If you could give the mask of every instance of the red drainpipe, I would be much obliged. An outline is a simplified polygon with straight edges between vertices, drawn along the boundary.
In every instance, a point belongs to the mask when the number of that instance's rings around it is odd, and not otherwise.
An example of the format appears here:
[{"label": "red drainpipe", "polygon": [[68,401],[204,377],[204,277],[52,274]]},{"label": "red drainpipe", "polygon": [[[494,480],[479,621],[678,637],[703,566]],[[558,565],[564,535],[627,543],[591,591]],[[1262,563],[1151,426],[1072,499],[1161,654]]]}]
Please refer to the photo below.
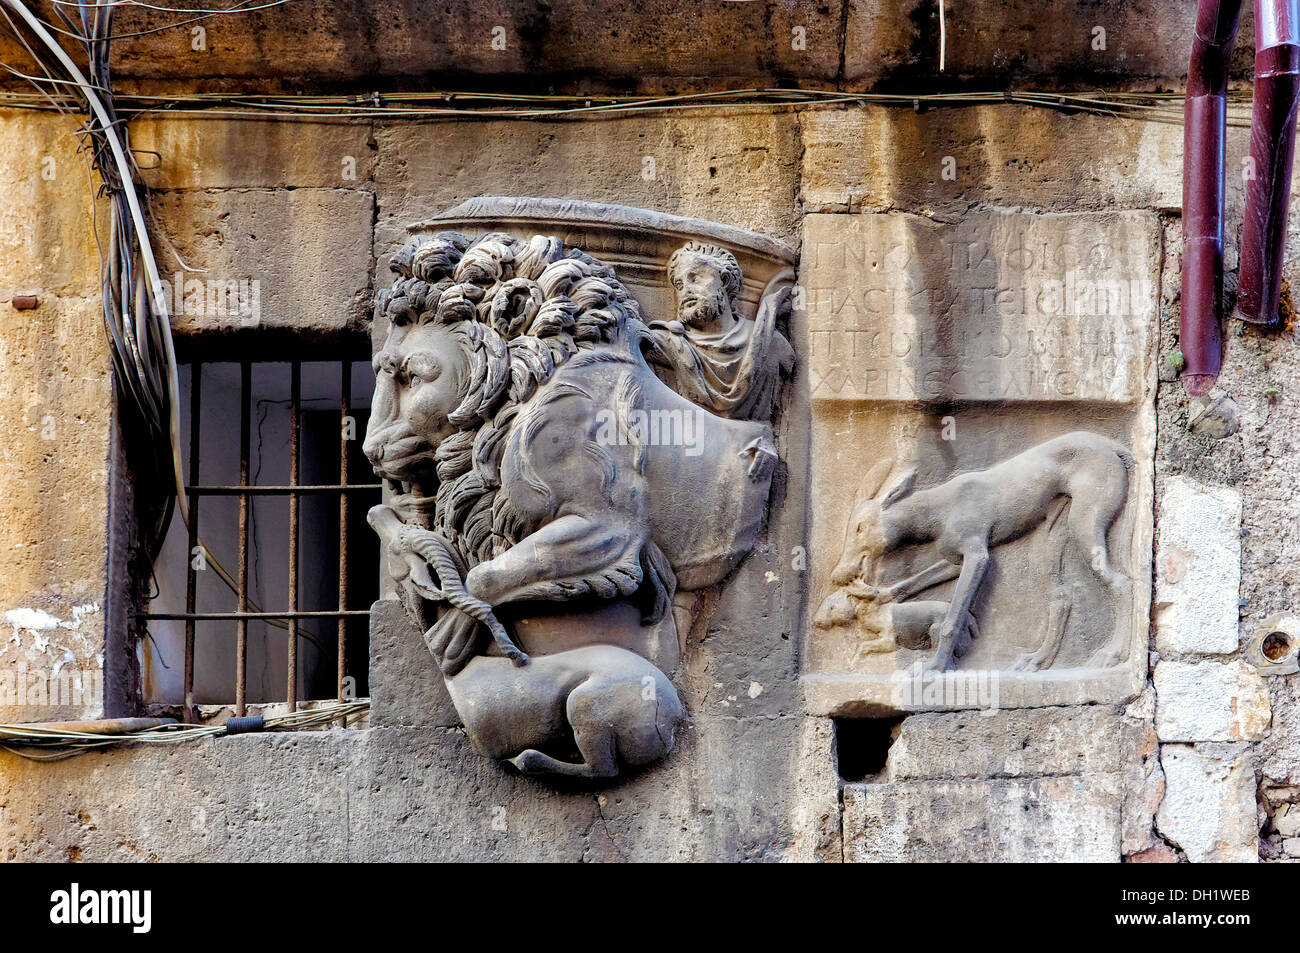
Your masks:
[{"label": "red drainpipe", "polygon": [[1226,114],[1226,92],[1232,48],[1237,31],[1241,0],[1199,0],[1195,33],[1189,67],[1185,105],[1182,292],[1179,338],[1184,361],[1182,379],[1187,392],[1194,397],[1207,393],[1222,368],[1222,348],[1220,324],[1223,280],[1224,150]]},{"label": "red drainpipe", "polygon": [[[1189,66],[1185,111],[1183,223],[1184,233],[1182,308],[1179,341],[1184,358],[1183,383],[1190,396],[1204,395],[1218,376],[1222,362],[1221,324],[1223,291],[1224,149],[1227,83],[1233,42],[1237,31],[1241,0],[1199,0],[1195,35]],[[1300,88],[1300,0],[1257,0],[1255,77],[1251,138],[1252,177],[1247,181],[1236,316],[1251,323],[1270,324],[1277,322]]]},{"label": "red drainpipe", "polygon": [[1246,322],[1269,325],[1279,321],[1279,303],[1297,119],[1297,106],[1300,102],[1300,0],[1259,0],[1256,5],[1256,49],[1251,137],[1252,180],[1248,180],[1241,244],[1241,263],[1236,315]]}]

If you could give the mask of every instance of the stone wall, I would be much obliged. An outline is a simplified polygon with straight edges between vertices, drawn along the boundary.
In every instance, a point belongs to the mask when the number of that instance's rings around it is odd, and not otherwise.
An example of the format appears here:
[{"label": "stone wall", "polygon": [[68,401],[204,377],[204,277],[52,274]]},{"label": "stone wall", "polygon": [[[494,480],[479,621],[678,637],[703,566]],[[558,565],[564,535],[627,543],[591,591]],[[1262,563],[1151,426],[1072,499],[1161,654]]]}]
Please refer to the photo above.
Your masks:
[{"label": "stone wall", "polygon": [[[810,236],[825,228],[948,228],[1007,213],[1066,236],[1125,221],[1142,234],[1127,268],[1152,288],[1154,310],[1125,382],[1091,379],[1087,406],[1056,403],[1033,411],[1131,437],[1145,445],[1134,580],[1149,587],[1124,683],[978,711],[904,712],[819,704],[806,692],[815,583],[837,557],[844,515],[825,476],[863,470],[862,450],[834,442],[814,404],[807,350],[778,422],[779,471],[767,535],[724,590],[707,628],[687,649],[679,682],[692,722],[667,762],[600,789],[545,786],[473,754],[428,653],[394,601],[377,602],[372,619],[370,720],[355,729],[210,739],[179,747],[113,749],[45,765],[0,753],[0,824],[6,859],[93,860],[957,860],[1224,861],[1300,857],[1300,698],[1295,675],[1261,673],[1249,646],[1297,608],[1300,544],[1294,532],[1299,365],[1292,327],[1272,335],[1230,325],[1222,385],[1208,405],[1191,406],[1176,381],[1182,130],[1176,125],[1015,105],[928,108],[847,103],[832,107],[724,107],[586,120],[309,123],[170,117],[135,121],[132,144],[161,158],[146,174],[162,231],[182,258],[223,277],[257,277],[265,290],[257,330],[177,320],[184,342],[247,342],[260,333],[364,341],[373,301],[408,225],[476,195],[534,195],[620,203],[757,230],[797,246],[807,269]],[[363,85],[370,77],[452,76],[508,88],[541,71],[561,90],[622,92],[794,82],[829,88],[924,90],[954,85],[1177,90],[1193,4],[1076,4],[1049,30],[1029,4],[965,4],[948,27],[948,73],[938,75],[932,4],[717,4],[689,31],[610,3],[607,18],[557,3],[542,27],[510,4],[465,16],[427,53],[419,3],[397,4],[357,50],[363,4],[292,4],[293,29],[269,31],[250,54],[249,25],[213,24],[207,58],[196,58],[183,33],[124,47],[120,72],[129,88]],[[0,476],[0,611],[5,612],[0,667],[121,666],[122,636],[104,622],[122,557],[108,552],[114,433],[86,170],[67,121],[45,114],[0,109],[0,170],[15,187],[0,198],[0,347],[6,444]],[[6,706],[0,722],[98,716],[123,710],[122,678],[109,675],[98,696],[67,707]],[[481,38],[500,20],[526,42],[499,53]],[[306,35],[318,49],[302,77],[285,65]],[[791,339],[806,349],[809,309],[794,314]],[[1229,175],[1229,221],[1241,218],[1241,182]],[[1228,169],[1239,166],[1247,132],[1230,134]],[[1092,27],[1106,24],[1109,56],[1093,55]],[[1288,280],[1300,265],[1300,234],[1293,228]],[[788,49],[795,26],[807,27],[808,51]],[[36,310],[14,311],[13,295],[37,294]],[[921,447],[922,420],[898,447]]]}]

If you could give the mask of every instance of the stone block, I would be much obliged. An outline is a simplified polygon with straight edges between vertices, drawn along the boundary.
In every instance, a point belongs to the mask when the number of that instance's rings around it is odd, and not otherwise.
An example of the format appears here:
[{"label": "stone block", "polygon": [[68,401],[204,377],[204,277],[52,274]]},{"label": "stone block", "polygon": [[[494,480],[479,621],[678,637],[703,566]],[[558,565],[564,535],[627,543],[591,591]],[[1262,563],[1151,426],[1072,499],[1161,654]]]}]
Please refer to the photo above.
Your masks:
[{"label": "stone block", "polygon": [[839,786],[835,765],[836,759],[833,723],[828,719],[807,717],[800,719],[799,754],[794,781],[794,814],[791,824],[793,837],[788,860],[838,862],[842,861],[841,816]]},{"label": "stone block", "polygon": [[[1032,106],[935,107],[920,113],[905,108],[883,106],[803,112],[800,123],[803,145],[801,195],[808,212],[884,211],[897,208],[949,222],[966,216],[972,206],[1000,206],[1061,211],[1100,209],[1180,209],[1182,126],[1086,114],[1068,114]],[[1227,184],[1230,197],[1241,190],[1230,178]]]},{"label": "stone block", "polygon": [[985,401],[1087,401],[1128,404],[1140,400],[1147,386],[1148,332],[1157,301],[1159,249],[1155,219],[1146,212],[1046,215],[975,211],[953,226],[899,213],[846,216],[811,215],[806,219],[802,281],[807,293],[810,392],[814,400]]},{"label": "stone block", "polygon": [[[1117,86],[1144,90],[1176,84],[1186,75],[1188,50],[1195,23],[1195,4],[1165,4],[1156,0],[1077,2],[1054,5],[1049,28],[1045,28],[1041,9],[1031,4],[984,0],[946,6],[944,72],[939,71],[939,5],[921,0],[903,0],[897,3],[853,4],[847,23],[845,78],[848,83],[870,85],[905,72],[912,85],[956,75],[983,88],[1006,84],[1072,89]],[[1248,24],[1241,35],[1251,37]]]},{"label": "stone block", "polygon": [[[975,211],[951,225],[904,213],[806,216],[801,278],[808,306],[795,334],[812,406],[812,569],[807,650],[803,657],[805,701],[813,713],[859,718],[899,711],[1014,708],[1127,703],[1143,688],[1149,620],[1154,424],[1154,333],[1161,240],[1156,218],[1146,212],[1047,215]],[[958,594],[968,610],[960,619],[962,651],[936,664],[934,640]],[[957,533],[981,533],[988,551],[971,549],[980,572],[959,577],[968,558],[951,543]]]},{"label": "stone block", "polygon": [[284,188],[357,188],[372,176],[375,153],[369,124],[252,121],[168,116],[164,118],[140,118],[130,124],[131,146],[137,151],[144,181],[153,189]]},{"label": "stone block", "polygon": [[[1151,722],[1126,717],[1122,721],[1120,743],[1122,806],[1122,851],[1126,856],[1144,851],[1153,845],[1154,816],[1164,795],[1165,782],[1159,759],[1159,741]],[[1113,736],[1107,741],[1113,744]]]},{"label": "stone block", "polygon": [[789,240],[798,236],[798,124],[793,115],[744,113],[665,117],[650,125],[638,120],[610,119],[586,123],[497,122],[469,124],[390,124],[377,127],[378,158],[374,174],[378,206],[375,242],[379,265],[386,281],[386,260],[407,238],[407,227],[479,195],[526,195],[615,203],[710,220]]},{"label": "stone block", "polygon": [[183,261],[199,272],[163,275],[175,330],[182,335],[256,328],[271,329],[292,328],[304,335],[317,337],[368,328],[371,273],[371,245],[374,199],[370,193],[356,190],[302,188],[289,190],[218,190],[161,192],[156,198],[157,219]]},{"label": "stone block", "polygon": [[1112,773],[1119,770],[1119,752],[1114,740],[1121,720],[1115,709],[1101,706],[1000,711],[987,715],[975,712],[918,714],[904,719],[888,754],[887,777],[894,781],[955,778],[1004,778],[1073,774],[1091,772]]},{"label": "stone block", "polygon": [[108,503],[112,392],[103,318],[97,298],[48,296],[19,320],[0,321],[0,409],[0,427],[9,436],[0,447],[5,492],[0,495],[0,554],[5,570],[0,580],[0,722],[22,722],[99,717],[103,712]]},{"label": "stone block", "polygon": [[1120,794],[1117,774],[1096,774],[1077,776],[998,780],[921,781],[887,784],[853,784],[844,786],[844,849],[847,862],[1117,862],[1120,858]]},{"label": "stone block", "polygon": [[1171,476],[1166,480],[1160,497],[1153,614],[1156,625],[1156,646],[1163,655],[1190,653],[1224,654],[1236,651],[1238,644],[1238,604],[1241,573],[1241,541],[1242,493],[1227,487],[1207,487],[1185,477]]},{"label": "stone block", "polygon": [[14,295],[34,294],[46,300],[54,296],[100,295],[100,259],[95,243],[91,211],[93,192],[87,156],[80,154],[74,126],[58,114],[35,114],[22,109],[0,112],[0,176],[6,184],[6,200],[0,207],[0,301],[8,323],[16,314],[9,303]]},{"label": "stone block", "polygon": [[461,723],[445,687],[443,678],[420,633],[408,618],[400,602],[395,599],[381,599],[371,605],[369,686],[371,701],[371,724],[377,727],[418,726],[457,726]]},{"label": "stone block", "polygon": [[1269,729],[1272,714],[1267,686],[1263,678],[1243,662],[1182,662],[1162,660],[1156,666],[1153,678],[1157,697],[1155,727],[1161,741],[1237,741],[1258,740]]},{"label": "stone block", "polygon": [[784,78],[833,85],[839,68],[843,33],[841,2],[821,3],[803,0],[780,4],[651,1],[633,6],[620,2],[489,0],[469,6],[440,6],[417,0],[386,3],[381,17],[371,4],[354,0],[306,0],[205,24],[204,48],[196,50],[189,30],[166,30],[136,39],[128,35],[173,24],[176,17],[154,10],[124,8],[118,30],[127,35],[115,57],[115,75],[130,80],[230,78],[279,91],[284,84],[321,84],[366,90],[389,88],[391,78],[419,79],[438,89],[482,89],[486,81],[531,92],[612,90],[623,96],[629,88],[659,91],[676,88],[771,86]]},{"label": "stone block", "polygon": [[1182,849],[1191,862],[1256,862],[1258,858],[1254,772],[1251,752],[1245,746],[1168,744],[1161,747],[1161,760],[1166,779],[1166,792],[1157,816],[1157,827],[1163,835]]}]

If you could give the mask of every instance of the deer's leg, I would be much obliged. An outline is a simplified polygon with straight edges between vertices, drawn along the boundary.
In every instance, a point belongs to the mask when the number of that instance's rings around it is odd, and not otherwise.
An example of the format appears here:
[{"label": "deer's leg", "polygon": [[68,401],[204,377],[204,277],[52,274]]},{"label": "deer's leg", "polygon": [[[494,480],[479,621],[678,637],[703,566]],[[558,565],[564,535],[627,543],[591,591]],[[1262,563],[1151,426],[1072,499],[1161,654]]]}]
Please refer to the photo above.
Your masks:
[{"label": "deer's leg", "polygon": [[883,589],[886,600],[897,602],[905,600],[933,586],[949,581],[958,576],[960,570],[959,566],[947,560],[941,560],[921,571]]},{"label": "deer's leg", "polygon": [[1110,563],[1107,537],[1110,530],[1124,504],[1127,493],[1127,481],[1122,478],[1101,485],[1088,500],[1072,499],[1067,517],[1071,537],[1076,540],[1086,557],[1092,570],[1108,588],[1114,590],[1124,581],[1123,575],[1115,571]]},{"label": "deer's leg", "polygon": [[510,760],[523,774],[543,774],[590,778],[612,778],[618,774],[615,728],[607,712],[598,711],[610,688],[592,689],[589,684],[573,689],[566,703],[566,711],[582,761],[575,763],[561,761],[535,749],[527,749]]},{"label": "deer's leg", "polygon": [[1049,617],[1043,641],[1037,650],[1022,654],[1011,666],[1012,671],[1036,671],[1048,668],[1053,664],[1061,646],[1072,607],[1072,601],[1059,591],[1054,595],[1049,608]]},{"label": "deer's leg", "polygon": [[932,630],[932,641],[936,651],[926,666],[934,670],[943,671],[952,666],[954,649],[959,637],[966,636],[971,607],[989,563],[989,555],[986,541],[981,539],[967,544],[963,551],[963,559],[954,595],[944,619]]},{"label": "deer's leg", "polygon": [[617,765],[613,752],[613,733],[608,733],[608,753],[596,752],[596,761],[591,760],[591,755],[583,751],[584,761],[576,763],[561,761],[536,749],[527,749],[509,760],[524,775],[543,775],[588,778],[612,778],[618,774]]}]

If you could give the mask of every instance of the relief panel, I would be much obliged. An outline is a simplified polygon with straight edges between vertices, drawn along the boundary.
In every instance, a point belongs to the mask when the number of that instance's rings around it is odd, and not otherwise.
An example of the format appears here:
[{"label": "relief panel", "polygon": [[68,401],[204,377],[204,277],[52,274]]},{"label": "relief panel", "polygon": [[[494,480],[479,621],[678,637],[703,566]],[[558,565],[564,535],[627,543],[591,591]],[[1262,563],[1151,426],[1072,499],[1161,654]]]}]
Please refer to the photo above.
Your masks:
[{"label": "relief panel", "polygon": [[809,710],[817,714],[860,715],[905,710],[1013,707],[1120,701],[1137,691],[1145,675],[1152,518],[1154,335],[1160,248],[1155,216],[1140,212],[1052,215],[980,211],[950,225],[907,214],[813,215],[806,219],[801,280],[808,387],[812,403],[811,568],[803,678]]}]

